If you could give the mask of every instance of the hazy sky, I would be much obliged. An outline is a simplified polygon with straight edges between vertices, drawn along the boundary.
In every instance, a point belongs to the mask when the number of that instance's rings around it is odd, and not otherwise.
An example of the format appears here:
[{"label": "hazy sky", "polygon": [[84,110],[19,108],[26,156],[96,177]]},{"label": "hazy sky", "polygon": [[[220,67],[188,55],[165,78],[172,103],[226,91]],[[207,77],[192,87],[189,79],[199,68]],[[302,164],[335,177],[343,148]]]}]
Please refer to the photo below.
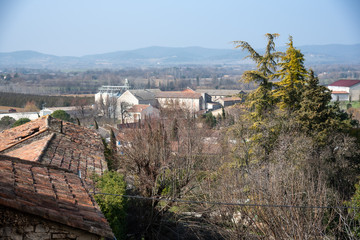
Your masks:
[{"label": "hazy sky", "polygon": [[32,50],[62,56],[78,56],[124,50],[129,50],[151,46],[162,46],[177,47],[198,46],[210,48],[233,48],[231,41],[238,40],[247,41],[256,48],[262,48],[266,45],[265,33],[279,33],[281,36],[277,42],[278,46],[283,46],[287,40],[289,35],[293,35],[295,46],[319,44],[353,44],[360,43],[360,0],[213,0],[35,0],[0,0],[0,52],[8,52],[22,50]]}]

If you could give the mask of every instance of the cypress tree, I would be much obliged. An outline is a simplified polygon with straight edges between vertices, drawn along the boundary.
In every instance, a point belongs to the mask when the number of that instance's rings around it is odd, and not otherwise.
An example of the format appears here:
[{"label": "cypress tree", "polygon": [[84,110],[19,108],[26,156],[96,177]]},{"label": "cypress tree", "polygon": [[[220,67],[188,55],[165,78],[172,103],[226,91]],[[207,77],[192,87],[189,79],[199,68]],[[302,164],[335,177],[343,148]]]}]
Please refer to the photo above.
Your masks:
[{"label": "cypress tree", "polygon": [[98,123],[97,122],[95,118],[94,121],[94,125],[96,130],[99,129]]},{"label": "cypress tree", "polygon": [[281,56],[281,61],[279,64],[280,67],[275,76],[282,80],[276,84],[277,88],[275,91],[274,95],[277,99],[279,108],[283,110],[288,110],[288,112],[299,109],[300,105],[302,91],[304,87],[307,74],[306,69],[304,65],[304,55],[298,50],[294,48],[293,43],[292,37],[290,36],[287,50],[285,55]]}]

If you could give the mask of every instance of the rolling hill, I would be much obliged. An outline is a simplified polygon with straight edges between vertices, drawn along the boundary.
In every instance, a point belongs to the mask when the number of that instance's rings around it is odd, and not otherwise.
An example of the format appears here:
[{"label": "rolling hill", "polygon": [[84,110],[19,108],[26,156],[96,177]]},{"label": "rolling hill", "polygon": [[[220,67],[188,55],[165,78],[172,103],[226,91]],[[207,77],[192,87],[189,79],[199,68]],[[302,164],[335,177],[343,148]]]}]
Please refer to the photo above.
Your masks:
[{"label": "rolling hill", "polygon": [[[168,47],[149,47],[127,51],[120,51],[108,53],[92,55],[88,55],[81,57],[73,57],[69,56],[63,57],[31,51],[21,51],[6,53],[0,53],[0,68],[33,68],[42,69],[46,68],[51,69],[71,69],[110,68],[134,67],[145,66],[162,66],[185,65],[222,65],[245,64],[252,63],[247,59],[243,58],[248,54],[238,49],[212,49],[197,47],[174,48]],[[301,50],[305,57],[307,65],[320,64],[360,64],[360,44],[352,45],[323,45],[301,46],[296,48]],[[285,51],[285,47],[279,47],[278,51]],[[263,52],[260,48],[258,51]]]}]

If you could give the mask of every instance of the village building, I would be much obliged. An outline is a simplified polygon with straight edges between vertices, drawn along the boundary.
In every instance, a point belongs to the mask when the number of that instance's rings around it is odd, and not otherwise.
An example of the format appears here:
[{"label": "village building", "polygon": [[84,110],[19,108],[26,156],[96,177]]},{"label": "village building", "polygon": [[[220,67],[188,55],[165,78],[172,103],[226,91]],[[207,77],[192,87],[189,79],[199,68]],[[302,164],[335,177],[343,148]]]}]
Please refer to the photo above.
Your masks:
[{"label": "village building", "polygon": [[236,104],[239,103],[243,102],[243,100],[239,97],[238,97],[232,96],[234,97],[229,97],[221,98],[217,101],[224,107],[231,106]]},{"label": "village building", "polygon": [[159,92],[156,94],[156,98],[158,102],[160,107],[165,108],[178,108],[182,109],[187,110],[194,113],[199,111],[205,109],[205,100],[202,94],[195,91],[189,88],[182,91],[165,91]]},{"label": "village building", "polygon": [[58,110],[60,110],[64,111],[73,117],[79,117],[79,118],[87,116],[91,116],[93,113],[93,107],[91,106],[70,106],[68,107],[51,107],[40,110],[39,115],[40,117],[48,115],[50,115],[54,112]]},{"label": "village building", "polygon": [[0,113],[0,119],[6,116],[10,117],[16,120],[18,120],[22,118],[27,118],[31,120],[34,120],[38,118],[39,117],[39,113],[37,112],[15,112],[11,113],[9,112],[7,113]]},{"label": "village building", "polygon": [[343,79],[336,81],[328,86],[328,87],[331,92],[332,101],[359,101],[360,99],[360,80],[350,79]]},{"label": "village building", "polygon": [[116,98],[120,97],[123,93],[129,89],[130,89],[130,85],[127,79],[125,79],[125,82],[123,86],[101,86],[98,91],[99,92],[95,94],[95,102],[97,103],[101,101],[102,99],[103,103],[103,104],[107,105],[107,103],[106,101],[110,98],[114,97]]},{"label": "village building", "polygon": [[125,120],[126,123],[131,123],[138,122],[142,119],[148,118],[155,119],[160,117],[160,111],[156,108],[152,106],[149,103],[148,105],[142,104],[137,104],[139,105],[134,105],[127,111],[128,115],[128,116]]},{"label": "village building", "polygon": [[241,94],[241,93],[244,94],[248,91],[240,90],[222,89],[196,89],[196,92],[200,93],[204,93],[208,94],[211,98],[212,103],[213,102],[217,102],[221,99],[227,97],[235,96]]},{"label": "village building", "polygon": [[157,106],[157,102],[155,98],[157,92],[161,91],[157,89],[130,89],[132,90],[128,90],[125,92],[117,99],[118,105],[122,102],[125,102],[132,106],[132,105],[145,104],[149,104],[153,106]]}]

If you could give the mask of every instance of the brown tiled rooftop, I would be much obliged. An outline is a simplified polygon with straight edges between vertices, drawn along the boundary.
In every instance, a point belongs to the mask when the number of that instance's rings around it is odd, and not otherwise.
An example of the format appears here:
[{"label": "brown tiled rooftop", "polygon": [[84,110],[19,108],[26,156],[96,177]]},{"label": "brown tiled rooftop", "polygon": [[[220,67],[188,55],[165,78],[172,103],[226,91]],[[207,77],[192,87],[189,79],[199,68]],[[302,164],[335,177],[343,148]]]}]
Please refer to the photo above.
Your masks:
[{"label": "brown tiled rooftop", "polygon": [[107,168],[106,162],[104,156],[104,147],[102,143],[101,138],[96,132],[90,129],[46,116],[30,122],[15,128],[6,130],[0,133],[0,154],[6,155],[40,163],[48,164],[73,171],[75,173],[81,172],[81,174],[85,180],[90,180],[90,176],[95,173],[101,175]]},{"label": "brown tiled rooftop", "polygon": [[239,97],[226,97],[221,100],[225,101],[239,101],[243,100]]},{"label": "brown tiled rooftop", "polygon": [[113,238],[112,232],[107,222],[96,203],[87,190],[83,181],[77,175],[70,171],[52,166],[46,166],[42,164],[2,155],[0,155],[0,184],[1,188],[0,195],[0,205],[1,205],[41,217],[53,221],[96,234],[103,237]]},{"label": "brown tiled rooftop", "polygon": [[351,87],[360,83],[360,80],[354,79],[341,79],[339,80],[334,82],[328,85],[329,86],[348,87]]},{"label": "brown tiled rooftop", "polygon": [[141,112],[145,109],[149,107],[151,105],[141,104],[137,104],[139,105],[134,105],[127,111],[131,112],[135,112],[135,113],[137,112]]},{"label": "brown tiled rooftop", "polygon": [[39,134],[40,134],[48,129],[47,119],[46,117],[42,117],[22,125],[0,132],[0,152],[6,149],[22,142]]}]

